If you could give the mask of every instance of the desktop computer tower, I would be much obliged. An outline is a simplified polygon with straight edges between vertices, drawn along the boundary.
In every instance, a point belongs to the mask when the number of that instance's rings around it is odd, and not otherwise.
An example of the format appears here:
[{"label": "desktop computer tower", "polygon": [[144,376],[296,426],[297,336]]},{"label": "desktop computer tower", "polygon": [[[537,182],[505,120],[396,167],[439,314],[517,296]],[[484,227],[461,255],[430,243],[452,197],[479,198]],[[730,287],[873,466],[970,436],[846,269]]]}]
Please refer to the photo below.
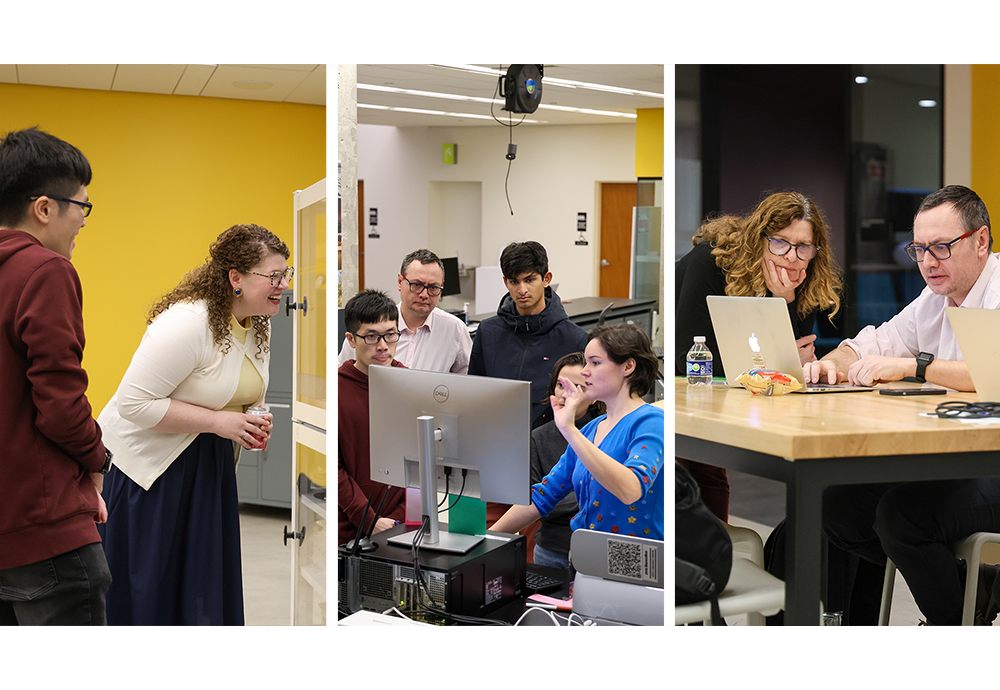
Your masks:
[{"label": "desktop computer tower", "polygon": [[[523,536],[490,532],[481,543],[463,555],[436,552],[423,545],[419,551],[419,566],[428,590],[438,608],[455,615],[482,617],[523,596],[526,591],[527,540]],[[387,538],[404,532],[404,527],[400,526],[373,536],[371,541],[378,546],[374,551],[353,555],[338,554],[340,607],[341,612],[352,613],[362,610],[381,612],[391,608],[416,610],[421,604],[431,606],[431,600],[417,581],[411,550],[386,544]]]}]

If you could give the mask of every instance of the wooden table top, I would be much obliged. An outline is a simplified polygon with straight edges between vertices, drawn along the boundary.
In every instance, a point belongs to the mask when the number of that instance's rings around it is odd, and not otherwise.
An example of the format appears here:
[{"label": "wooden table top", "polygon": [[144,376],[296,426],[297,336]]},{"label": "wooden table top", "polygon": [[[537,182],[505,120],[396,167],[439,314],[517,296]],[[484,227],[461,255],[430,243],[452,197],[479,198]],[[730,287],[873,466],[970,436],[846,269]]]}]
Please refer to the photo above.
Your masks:
[{"label": "wooden table top", "polygon": [[722,386],[688,386],[685,378],[675,379],[675,432],[784,458],[790,461],[812,458],[921,454],[1000,450],[1000,424],[985,425],[919,416],[934,411],[937,405],[946,401],[978,402],[975,393],[948,393],[944,395],[892,397],[870,392],[811,394],[788,394],[772,397],[753,395],[747,390]]}]

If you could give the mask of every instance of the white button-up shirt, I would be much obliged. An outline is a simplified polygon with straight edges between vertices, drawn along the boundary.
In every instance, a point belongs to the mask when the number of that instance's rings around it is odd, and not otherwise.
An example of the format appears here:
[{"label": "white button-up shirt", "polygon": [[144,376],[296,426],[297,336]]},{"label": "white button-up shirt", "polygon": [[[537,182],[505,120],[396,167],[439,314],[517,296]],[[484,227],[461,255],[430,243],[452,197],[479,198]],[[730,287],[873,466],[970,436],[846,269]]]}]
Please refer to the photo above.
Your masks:
[{"label": "white button-up shirt", "polygon": [[[876,355],[895,357],[913,357],[922,352],[934,354],[935,358],[945,360],[964,360],[945,310],[949,306],[955,306],[948,297],[934,293],[926,286],[918,297],[889,321],[877,327],[868,325],[853,339],[844,340],[840,345],[851,347],[859,356]],[[991,253],[981,274],[961,305],[962,308],[976,308],[995,309],[1000,308],[1000,261],[996,255]]]},{"label": "white button-up shirt", "polygon": [[[400,312],[397,327],[401,334],[396,347],[394,358],[409,369],[467,374],[468,370],[472,341],[467,325],[459,318],[438,308],[434,308],[424,323],[414,331],[407,327]],[[338,366],[349,360],[356,358],[355,350],[345,339],[338,361]],[[401,303],[396,306],[401,309]]]}]

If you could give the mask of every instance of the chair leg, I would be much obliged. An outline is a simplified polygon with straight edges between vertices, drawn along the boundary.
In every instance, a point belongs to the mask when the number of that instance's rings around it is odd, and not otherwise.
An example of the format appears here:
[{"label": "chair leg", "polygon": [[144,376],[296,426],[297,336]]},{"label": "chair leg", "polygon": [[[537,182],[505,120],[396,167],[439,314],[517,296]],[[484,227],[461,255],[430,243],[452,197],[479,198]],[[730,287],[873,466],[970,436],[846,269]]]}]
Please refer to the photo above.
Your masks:
[{"label": "chair leg", "polygon": [[887,558],[883,590],[878,625],[881,626],[887,626],[889,622],[891,603],[893,594],[896,568],[893,562]]}]

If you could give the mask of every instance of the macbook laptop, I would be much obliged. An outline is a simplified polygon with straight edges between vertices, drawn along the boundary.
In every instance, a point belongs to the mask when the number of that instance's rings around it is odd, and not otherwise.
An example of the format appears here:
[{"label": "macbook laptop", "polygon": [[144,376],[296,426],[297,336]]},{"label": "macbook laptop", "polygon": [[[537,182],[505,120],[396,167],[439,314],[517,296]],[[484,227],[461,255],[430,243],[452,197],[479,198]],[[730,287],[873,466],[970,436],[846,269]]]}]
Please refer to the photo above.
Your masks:
[{"label": "macbook laptop", "polygon": [[729,296],[708,296],[707,301],[728,385],[740,386],[736,379],[742,373],[753,368],[765,368],[794,376],[804,386],[793,392],[804,393],[871,391],[873,387],[855,386],[847,384],[805,383],[786,302],[780,298],[735,297]]},{"label": "macbook laptop", "polygon": [[947,307],[946,312],[959,344],[962,355],[967,365],[979,399],[984,402],[1000,402],[1000,338],[996,338],[1000,331],[1000,310],[971,308]]}]

